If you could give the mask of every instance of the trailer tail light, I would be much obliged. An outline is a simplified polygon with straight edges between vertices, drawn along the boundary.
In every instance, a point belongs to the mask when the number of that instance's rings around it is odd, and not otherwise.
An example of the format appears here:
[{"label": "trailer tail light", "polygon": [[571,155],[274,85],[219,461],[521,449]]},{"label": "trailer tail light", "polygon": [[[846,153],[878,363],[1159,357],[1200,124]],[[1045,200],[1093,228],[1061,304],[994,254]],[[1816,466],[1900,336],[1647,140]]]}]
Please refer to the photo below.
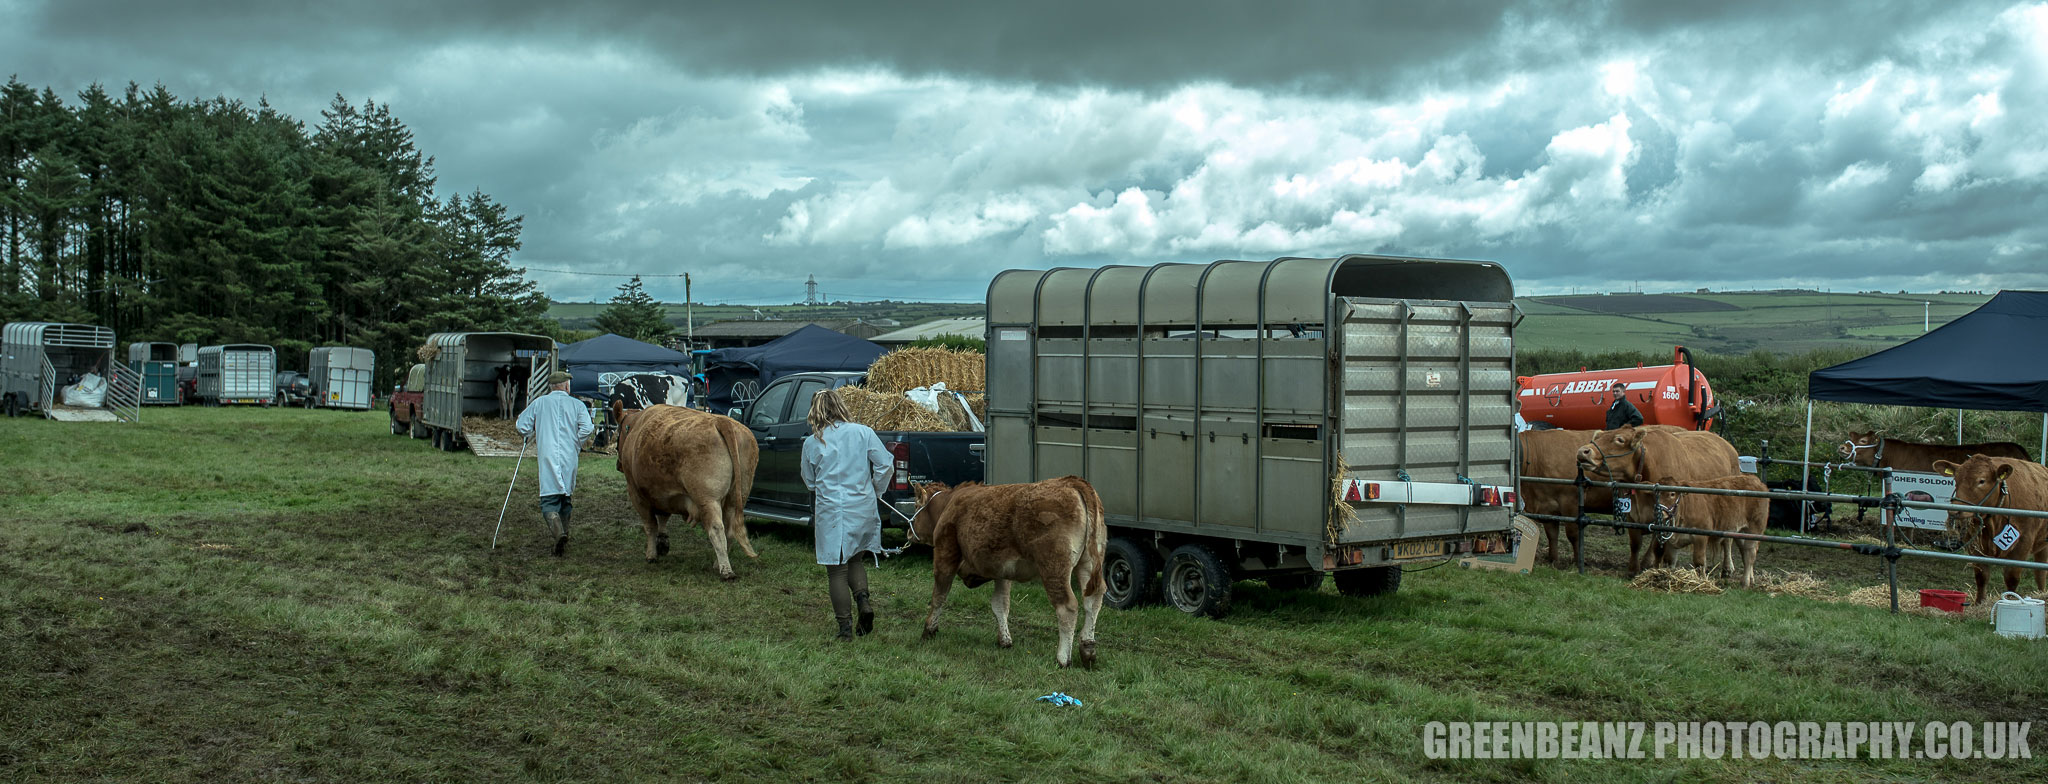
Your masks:
[{"label": "trailer tail light", "polygon": [[1347,484],[1344,500],[1348,502],[1357,502],[1377,500],[1381,497],[1381,488],[1379,483],[1356,480],[1350,480]]},{"label": "trailer tail light", "polygon": [[885,445],[893,457],[894,471],[891,487],[891,491],[906,491],[910,489],[909,482],[909,446],[907,442],[897,441]]}]

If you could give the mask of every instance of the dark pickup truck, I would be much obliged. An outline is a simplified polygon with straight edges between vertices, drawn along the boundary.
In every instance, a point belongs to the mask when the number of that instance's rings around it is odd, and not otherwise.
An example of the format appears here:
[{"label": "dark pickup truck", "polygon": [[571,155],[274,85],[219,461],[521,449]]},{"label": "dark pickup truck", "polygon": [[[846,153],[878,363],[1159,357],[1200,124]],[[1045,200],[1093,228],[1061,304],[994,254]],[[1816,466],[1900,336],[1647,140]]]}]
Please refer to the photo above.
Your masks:
[{"label": "dark pickup truck", "polygon": [[[759,462],[746,512],[751,516],[779,521],[809,524],[812,513],[812,495],[801,479],[802,442],[810,432],[806,419],[812,398],[817,392],[860,383],[865,375],[857,372],[814,372],[789,375],[776,381],[733,417],[750,428],[759,448]],[[907,516],[916,509],[916,500],[911,484],[932,481],[950,484],[982,480],[985,433],[878,431],[877,435],[896,460],[896,475],[883,500]],[[884,526],[901,527],[902,520],[885,515]]]}]

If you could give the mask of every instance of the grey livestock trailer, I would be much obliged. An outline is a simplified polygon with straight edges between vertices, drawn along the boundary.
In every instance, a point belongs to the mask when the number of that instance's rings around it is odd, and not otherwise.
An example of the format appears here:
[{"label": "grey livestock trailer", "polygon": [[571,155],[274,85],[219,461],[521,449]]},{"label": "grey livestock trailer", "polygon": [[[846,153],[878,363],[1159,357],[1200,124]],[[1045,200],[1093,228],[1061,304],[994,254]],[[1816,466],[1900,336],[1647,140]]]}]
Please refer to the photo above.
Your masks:
[{"label": "grey livestock trailer", "polygon": [[[49,419],[64,421],[135,421],[139,415],[141,379],[136,371],[117,358],[115,334],[110,328],[81,324],[37,322],[16,322],[0,327],[0,408],[9,418],[37,412]],[[63,387],[89,374],[106,379],[106,393],[99,408],[83,408],[66,404],[61,398]]]},{"label": "grey livestock trailer", "polygon": [[1514,466],[1512,330],[1519,318],[1507,272],[1495,263],[1351,255],[1334,258],[1003,272],[988,290],[988,482],[1015,484],[1074,474],[1088,479],[1102,499],[1111,533],[1105,569],[1112,607],[1150,602],[1158,592],[1184,613],[1219,615],[1227,609],[1232,581],[1253,577],[1279,588],[1312,588],[1329,572],[1346,594],[1369,595],[1398,589],[1401,565],[1509,549]]},{"label": "grey livestock trailer", "polygon": [[179,354],[179,345],[173,343],[161,342],[138,342],[129,344],[129,364],[141,374],[142,397],[140,402],[144,405],[181,405],[181,400],[178,393],[177,371]]},{"label": "grey livestock trailer", "polygon": [[258,344],[227,344],[199,348],[197,355],[197,397],[209,406],[240,404],[271,406],[276,402],[276,354],[272,346]]},{"label": "grey livestock trailer", "polygon": [[370,349],[346,347],[321,347],[312,349],[309,356],[309,375],[311,390],[308,407],[325,407],[356,410],[369,410],[373,389],[375,357]]},{"label": "grey livestock trailer", "polygon": [[456,451],[473,446],[463,427],[464,416],[514,418],[518,413],[518,402],[506,411],[498,399],[498,382],[503,375],[524,376],[523,397],[529,400],[547,392],[547,376],[556,369],[555,342],[549,337],[515,333],[459,332],[434,334],[429,336],[425,391],[421,416],[434,446],[447,451]]}]

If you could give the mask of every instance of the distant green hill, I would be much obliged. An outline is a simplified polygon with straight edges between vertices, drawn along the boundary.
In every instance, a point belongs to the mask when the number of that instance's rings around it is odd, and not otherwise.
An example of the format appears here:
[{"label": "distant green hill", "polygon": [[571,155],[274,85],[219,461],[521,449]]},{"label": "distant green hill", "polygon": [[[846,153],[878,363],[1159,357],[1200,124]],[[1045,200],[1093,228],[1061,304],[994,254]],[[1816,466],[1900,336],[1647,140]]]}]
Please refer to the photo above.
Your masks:
[{"label": "distant green hill", "polygon": [[[1990,295],[1958,294],[1863,294],[1799,292],[1745,292],[1741,293],[1627,294],[1531,297],[1517,300],[1526,317],[1516,332],[1517,347],[1524,350],[1575,349],[1591,353],[1611,351],[1664,352],[1675,344],[1710,353],[1747,353],[1759,349],[1782,353],[1801,353],[1825,347],[1878,351],[1922,334],[1923,301],[1928,303],[1930,326],[1940,326],[1982,305]],[[698,324],[763,315],[775,318],[812,320],[895,319],[907,326],[935,319],[983,314],[982,305],[947,303],[865,303],[827,306],[773,306],[697,305],[693,313]],[[555,303],[549,313],[569,329],[588,329],[604,303]],[[671,322],[681,327],[685,308],[680,304],[665,305]]]}]

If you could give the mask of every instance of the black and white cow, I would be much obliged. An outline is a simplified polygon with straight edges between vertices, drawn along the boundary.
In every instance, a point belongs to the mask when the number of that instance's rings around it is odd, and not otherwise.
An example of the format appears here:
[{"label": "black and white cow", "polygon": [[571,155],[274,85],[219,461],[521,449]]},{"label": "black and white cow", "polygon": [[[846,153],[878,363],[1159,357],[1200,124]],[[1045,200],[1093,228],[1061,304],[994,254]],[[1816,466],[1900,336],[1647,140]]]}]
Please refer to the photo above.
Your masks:
[{"label": "black and white cow", "polygon": [[613,424],[620,423],[626,413],[664,404],[688,408],[690,384],[687,378],[670,374],[656,373],[644,373],[623,377],[615,382],[608,400],[609,418]]}]

